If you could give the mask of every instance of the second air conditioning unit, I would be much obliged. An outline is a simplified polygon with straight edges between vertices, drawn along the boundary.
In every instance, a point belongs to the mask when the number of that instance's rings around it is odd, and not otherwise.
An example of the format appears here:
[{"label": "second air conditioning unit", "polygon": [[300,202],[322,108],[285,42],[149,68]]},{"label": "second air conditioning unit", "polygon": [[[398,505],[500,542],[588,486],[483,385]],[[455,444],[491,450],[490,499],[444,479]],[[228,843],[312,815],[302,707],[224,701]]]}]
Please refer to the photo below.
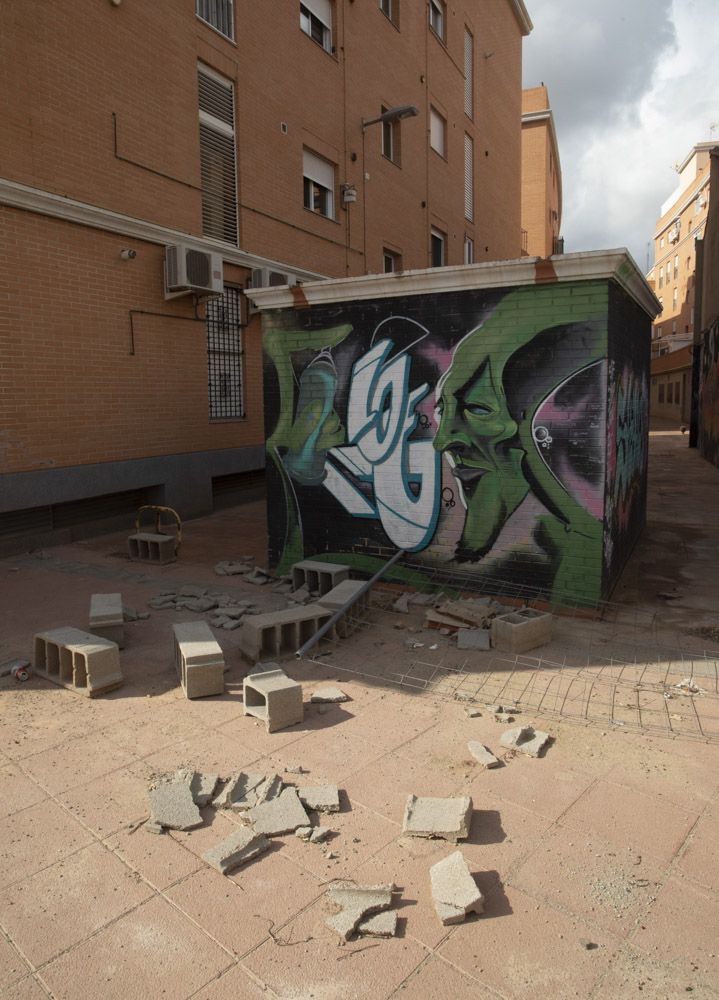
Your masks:
[{"label": "second air conditioning unit", "polygon": [[251,288],[258,288],[288,286],[293,286],[297,284],[297,278],[295,274],[278,271],[266,267],[253,269],[251,283]]},{"label": "second air conditioning unit", "polygon": [[192,293],[203,295],[217,295],[223,293],[223,267],[221,255],[197,249],[186,244],[176,244],[165,247],[165,278],[166,292],[172,296]]}]

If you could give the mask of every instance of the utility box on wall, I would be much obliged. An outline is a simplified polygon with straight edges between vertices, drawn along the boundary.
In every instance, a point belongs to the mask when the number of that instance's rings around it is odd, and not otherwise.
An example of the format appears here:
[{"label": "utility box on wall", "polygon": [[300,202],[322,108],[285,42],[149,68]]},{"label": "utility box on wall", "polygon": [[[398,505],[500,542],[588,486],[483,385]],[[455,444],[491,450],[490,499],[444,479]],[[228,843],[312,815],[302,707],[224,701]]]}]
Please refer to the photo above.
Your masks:
[{"label": "utility box on wall", "polygon": [[609,597],[645,521],[651,321],[659,304],[630,256],[624,250],[577,254],[318,282],[291,289],[262,289],[251,294],[263,315],[265,362],[264,384],[270,559],[282,573],[302,557],[319,556],[372,573],[399,547],[411,553],[399,577],[410,583],[428,572],[468,574],[489,592],[541,597],[555,603],[591,605]]}]

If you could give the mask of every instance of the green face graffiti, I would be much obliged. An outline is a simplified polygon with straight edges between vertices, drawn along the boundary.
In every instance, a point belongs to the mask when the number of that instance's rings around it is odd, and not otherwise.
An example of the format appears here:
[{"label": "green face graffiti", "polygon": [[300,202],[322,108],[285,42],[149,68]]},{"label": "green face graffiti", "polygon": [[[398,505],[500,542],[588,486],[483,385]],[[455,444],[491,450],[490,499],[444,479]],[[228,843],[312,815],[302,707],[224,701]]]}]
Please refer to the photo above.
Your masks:
[{"label": "green face graffiti", "polygon": [[456,555],[461,559],[479,559],[491,549],[503,525],[529,492],[529,485],[522,471],[523,451],[516,437],[518,426],[509,413],[501,382],[501,362],[499,372],[494,370],[489,355],[478,355],[479,330],[475,330],[462,340],[454,352],[452,363],[437,385],[437,411],[439,426],[433,446],[446,455],[467,512]]}]

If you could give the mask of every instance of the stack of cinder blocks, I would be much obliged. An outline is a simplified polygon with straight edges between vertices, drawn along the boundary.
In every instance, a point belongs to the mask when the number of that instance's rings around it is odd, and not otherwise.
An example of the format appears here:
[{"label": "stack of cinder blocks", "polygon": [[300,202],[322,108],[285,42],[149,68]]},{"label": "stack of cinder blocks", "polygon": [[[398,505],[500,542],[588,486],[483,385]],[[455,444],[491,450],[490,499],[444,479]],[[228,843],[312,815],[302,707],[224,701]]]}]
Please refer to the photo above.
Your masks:
[{"label": "stack of cinder blocks", "polygon": [[331,611],[319,604],[310,604],[303,607],[299,607],[248,617],[242,627],[240,635],[240,648],[244,656],[253,662],[261,659],[293,654],[318,631],[321,626],[331,615]]},{"label": "stack of cinder blocks", "polygon": [[128,553],[130,560],[166,564],[176,560],[176,541],[174,536],[147,532],[139,532],[129,536],[127,540]]},{"label": "stack of cinder blocks", "polygon": [[337,633],[343,638],[350,634],[357,626],[362,615],[369,607],[369,590],[363,590],[367,584],[363,581],[345,579],[328,592],[319,598],[317,603],[326,608],[334,614],[341,609],[346,607],[345,613],[336,623]]},{"label": "stack of cinder blocks", "polygon": [[36,634],[34,639],[35,669],[38,674],[56,683],[92,697],[119,687],[123,680],[119,659],[119,648],[115,642],[71,627],[67,627]]},{"label": "stack of cinder blocks", "polygon": [[511,653],[522,653],[550,642],[552,637],[552,625],[553,617],[551,613],[538,611],[528,608],[498,616],[492,621],[491,630],[492,646],[498,650]]},{"label": "stack of cinder blocks", "polygon": [[320,561],[304,560],[293,565],[292,570],[293,591],[305,586],[310,593],[317,593],[321,596],[326,595],[341,582],[349,579],[350,567],[342,564],[325,563]]},{"label": "stack of cinder blocks", "polygon": [[220,647],[206,621],[180,623],[173,625],[175,658],[176,667],[184,693],[188,699],[224,694],[224,657]]},{"label": "stack of cinder blocks", "polygon": [[116,643],[122,649],[124,645],[124,619],[121,593],[111,593],[109,594],[92,594],[91,599],[89,619],[89,628],[91,633]]}]

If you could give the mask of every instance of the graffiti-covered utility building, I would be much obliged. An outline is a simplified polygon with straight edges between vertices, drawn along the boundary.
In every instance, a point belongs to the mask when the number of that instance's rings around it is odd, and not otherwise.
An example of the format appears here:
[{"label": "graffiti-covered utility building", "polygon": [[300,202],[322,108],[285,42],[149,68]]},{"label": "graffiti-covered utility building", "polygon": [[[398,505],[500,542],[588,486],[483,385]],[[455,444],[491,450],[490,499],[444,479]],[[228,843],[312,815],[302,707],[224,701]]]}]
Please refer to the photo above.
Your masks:
[{"label": "graffiti-covered utility building", "polygon": [[377,568],[396,549],[408,550],[411,567],[398,570],[407,583],[433,571],[470,573],[494,592],[522,590],[558,602],[594,603],[609,596],[645,521],[651,321],[659,304],[626,251],[612,251],[308,284],[297,290],[262,290],[254,299],[263,312],[269,521],[272,563],[283,571],[295,560],[311,554],[349,562],[363,572]]}]

